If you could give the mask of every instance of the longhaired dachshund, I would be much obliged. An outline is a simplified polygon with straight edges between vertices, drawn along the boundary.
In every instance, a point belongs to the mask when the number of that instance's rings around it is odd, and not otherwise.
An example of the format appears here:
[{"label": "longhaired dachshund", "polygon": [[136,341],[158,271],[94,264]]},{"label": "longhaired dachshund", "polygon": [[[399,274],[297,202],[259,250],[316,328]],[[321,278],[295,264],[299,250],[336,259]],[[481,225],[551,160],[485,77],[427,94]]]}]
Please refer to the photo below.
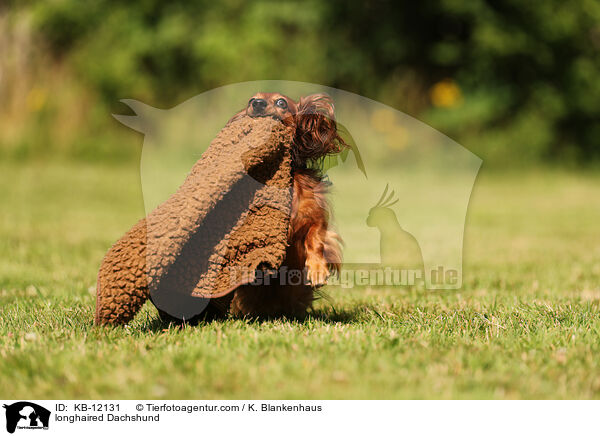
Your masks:
[{"label": "longhaired dachshund", "polygon": [[277,278],[268,284],[242,286],[236,290],[230,305],[233,315],[254,317],[289,316],[302,316],[313,303],[315,288],[325,284],[330,272],[339,272],[341,261],[341,238],[329,228],[330,210],[326,197],[328,185],[323,180],[323,172],[313,167],[328,155],[338,153],[347,145],[339,134],[334,115],[333,99],[324,94],[316,94],[303,97],[297,102],[287,96],[277,93],[258,93],[251,98],[245,108],[233,117],[230,122],[246,115],[253,117],[272,117],[295,129],[295,134],[292,146],[293,196],[286,257],[279,274],[286,274],[290,280]]}]

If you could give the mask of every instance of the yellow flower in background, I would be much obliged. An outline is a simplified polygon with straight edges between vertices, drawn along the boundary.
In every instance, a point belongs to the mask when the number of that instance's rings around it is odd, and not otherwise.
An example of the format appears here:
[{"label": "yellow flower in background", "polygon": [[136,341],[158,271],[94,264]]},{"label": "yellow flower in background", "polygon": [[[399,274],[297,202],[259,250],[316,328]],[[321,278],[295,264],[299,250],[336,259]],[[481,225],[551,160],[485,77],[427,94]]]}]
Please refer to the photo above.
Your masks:
[{"label": "yellow flower in background", "polygon": [[457,84],[451,79],[445,79],[433,85],[430,91],[430,98],[433,105],[437,107],[452,107],[457,105],[462,99],[461,91]]},{"label": "yellow flower in background", "polygon": [[387,109],[378,109],[373,112],[371,118],[371,124],[377,131],[382,132],[390,132],[394,130],[396,122],[395,114],[391,110]]},{"label": "yellow flower in background", "polygon": [[28,109],[32,112],[37,112],[41,110],[44,106],[46,102],[47,98],[47,91],[43,88],[37,87],[33,87],[29,92],[27,96],[26,101]]},{"label": "yellow flower in background", "polygon": [[386,142],[388,147],[398,150],[404,149],[408,144],[408,131],[404,128],[400,126],[396,126],[393,130],[389,132],[385,135]]}]

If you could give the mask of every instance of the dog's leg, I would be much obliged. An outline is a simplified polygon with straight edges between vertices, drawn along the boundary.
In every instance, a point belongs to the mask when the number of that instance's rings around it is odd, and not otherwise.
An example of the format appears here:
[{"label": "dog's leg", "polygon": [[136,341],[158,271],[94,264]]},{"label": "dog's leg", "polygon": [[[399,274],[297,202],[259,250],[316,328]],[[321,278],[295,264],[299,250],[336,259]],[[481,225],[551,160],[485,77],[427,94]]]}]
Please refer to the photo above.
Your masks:
[{"label": "dog's leg", "polygon": [[295,246],[297,251],[296,257],[302,260],[302,264],[307,273],[307,278],[313,286],[325,285],[331,269],[338,271],[341,261],[340,237],[328,229],[330,213],[326,197],[327,187],[316,172],[309,170],[297,171],[294,177],[294,192],[290,233],[290,246]]},{"label": "dog's leg", "polygon": [[324,285],[326,282],[329,275],[329,270],[327,262],[324,255],[325,251],[324,237],[327,231],[322,225],[324,223],[314,223],[308,231],[304,244],[306,256],[306,261],[307,279],[315,286]]}]

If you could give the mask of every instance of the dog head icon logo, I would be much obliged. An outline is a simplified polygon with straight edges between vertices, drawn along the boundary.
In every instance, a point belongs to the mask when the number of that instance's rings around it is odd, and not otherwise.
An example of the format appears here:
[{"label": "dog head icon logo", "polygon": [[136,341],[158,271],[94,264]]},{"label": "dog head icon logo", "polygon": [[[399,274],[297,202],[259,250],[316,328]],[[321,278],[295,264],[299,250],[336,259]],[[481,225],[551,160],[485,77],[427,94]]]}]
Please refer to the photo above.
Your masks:
[{"label": "dog head icon logo", "polygon": [[6,417],[6,430],[10,433],[14,433],[16,429],[47,429],[49,425],[50,411],[43,407],[31,402],[22,401],[8,405],[4,405]]}]

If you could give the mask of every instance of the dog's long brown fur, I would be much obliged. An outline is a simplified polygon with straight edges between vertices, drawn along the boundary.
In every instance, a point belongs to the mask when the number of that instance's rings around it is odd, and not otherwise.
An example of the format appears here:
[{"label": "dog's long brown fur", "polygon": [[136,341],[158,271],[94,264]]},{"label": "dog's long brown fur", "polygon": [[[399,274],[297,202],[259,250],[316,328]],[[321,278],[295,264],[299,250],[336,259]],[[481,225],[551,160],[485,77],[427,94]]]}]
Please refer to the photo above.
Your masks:
[{"label": "dog's long brown fur", "polygon": [[[335,119],[333,102],[328,95],[318,94],[303,97],[297,102],[279,93],[258,93],[249,100],[247,107],[234,116],[233,120],[245,115],[253,117],[273,116],[296,129],[292,148],[293,170],[293,189],[292,212],[288,236],[288,246],[282,272],[296,271],[307,274],[300,284],[281,283],[279,279],[263,286],[249,285],[237,288],[231,304],[232,313],[239,316],[301,316],[312,303],[314,296],[314,289],[325,284],[330,273],[339,271],[342,257],[340,237],[329,228],[331,214],[326,197],[327,186],[318,170],[309,168],[309,162],[316,162],[328,155],[339,152],[346,144],[338,133]],[[311,284],[305,283],[305,277]]]}]

